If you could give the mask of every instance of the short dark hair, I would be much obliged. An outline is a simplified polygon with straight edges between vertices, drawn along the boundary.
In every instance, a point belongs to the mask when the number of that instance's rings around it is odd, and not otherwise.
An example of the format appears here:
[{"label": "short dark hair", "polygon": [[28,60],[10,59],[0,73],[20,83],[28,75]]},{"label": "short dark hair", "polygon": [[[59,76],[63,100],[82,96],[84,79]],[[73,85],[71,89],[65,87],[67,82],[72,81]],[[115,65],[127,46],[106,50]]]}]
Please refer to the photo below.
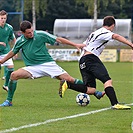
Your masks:
[{"label": "short dark hair", "polygon": [[26,29],[30,29],[32,27],[32,23],[26,20],[25,20],[21,22],[20,25],[20,30],[23,32],[25,32]]},{"label": "short dark hair", "polygon": [[0,16],[7,15],[9,14],[4,10],[1,10],[0,12]]},{"label": "short dark hair", "polygon": [[103,25],[104,26],[108,26],[108,27],[114,24],[115,26],[115,18],[112,16],[106,16],[105,18],[104,16]]}]

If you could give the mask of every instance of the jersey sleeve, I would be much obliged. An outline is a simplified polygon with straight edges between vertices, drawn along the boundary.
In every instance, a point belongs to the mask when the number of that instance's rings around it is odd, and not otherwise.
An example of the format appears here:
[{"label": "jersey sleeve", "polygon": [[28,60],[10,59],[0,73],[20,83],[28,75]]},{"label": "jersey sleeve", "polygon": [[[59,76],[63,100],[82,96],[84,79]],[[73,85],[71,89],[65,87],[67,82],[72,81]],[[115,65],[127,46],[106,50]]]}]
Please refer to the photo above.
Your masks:
[{"label": "jersey sleeve", "polygon": [[102,39],[108,41],[114,40],[113,39],[112,37],[114,33],[113,32],[109,32],[107,33],[103,35],[102,34]]},{"label": "jersey sleeve", "polygon": [[47,40],[48,38],[48,43],[52,45],[54,45],[56,41],[56,39],[57,37],[51,34],[50,33],[48,37]]},{"label": "jersey sleeve", "polygon": [[16,42],[13,47],[12,50],[13,53],[16,54],[18,53],[22,46],[21,47],[21,43],[18,42],[20,42],[20,38],[21,37],[17,38]]},{"label": "jersey sleeve", "polygon": [[45,44],[46,43],[47,43],[51,45],[54,45],[56,41],[57,36],[56,36],[44,31],[37,31],[37,34],[38,32],[41,36]]},{"label": "jersey sleeve", "polygon": [[13,28],[10,24],[9,26],[10,30],[8,41],[10,41],[14,39],[15,37],[14,30],[13,32]]}]

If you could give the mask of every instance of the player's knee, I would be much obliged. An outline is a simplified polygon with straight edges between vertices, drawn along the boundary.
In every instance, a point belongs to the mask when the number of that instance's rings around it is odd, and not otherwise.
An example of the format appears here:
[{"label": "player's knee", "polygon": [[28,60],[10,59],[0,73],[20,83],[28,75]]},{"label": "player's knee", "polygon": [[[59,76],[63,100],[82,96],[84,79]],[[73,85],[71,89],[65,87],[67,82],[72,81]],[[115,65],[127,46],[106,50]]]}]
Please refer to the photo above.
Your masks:
[{"label": "player's knee", "polygon": [[12,72],[10,76],[10,79],[13,80],[17,80],[18,78],[16,77],[18,77],[16,72]]},{"label": "player's knee", "polygon": [[66,73],[62,75],[59,77],[59,78],[67,81],[73,83],[75,82],[75,78],[74,78],[68,74]]},{"label": "player's knee", "polygon": [[76,82],[75,81],[75,79],[71,77],[70,77],[65,80],[72,83]]},{"label": "player's knee", "polygon": [[104,88],[109,87],[107,86],[112,86],[112,80],[111,79],[107,81],[104,83]]}]

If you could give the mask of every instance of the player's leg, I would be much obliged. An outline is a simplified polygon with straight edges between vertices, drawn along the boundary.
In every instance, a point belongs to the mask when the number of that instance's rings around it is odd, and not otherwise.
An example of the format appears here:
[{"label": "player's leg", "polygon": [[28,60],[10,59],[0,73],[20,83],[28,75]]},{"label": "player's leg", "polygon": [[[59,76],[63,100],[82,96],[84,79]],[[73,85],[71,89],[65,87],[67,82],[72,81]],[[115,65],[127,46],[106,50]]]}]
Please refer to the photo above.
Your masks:
[{"label": "player's leg", "polygon": [[[67,82],[68,88],[69,88],[73,90],[75,90],[79,92],[86,93],[92,95],[93,95],[98,99],[99,99],[104,96],[105,92],[104,91],[102,92],[96,90],[96,80],[92,72],[90,72],[88,68],[91,67],[93,67],[89,65],[93,63],[88,63],[88,64],[87,66],[87,61],[85,64],[86,58],[85,56],[85,58],[81,58],[80,62],[79,63],[80,72],[82,76],[83,82],[85,84],[79,84],[81,85],[70,83],[72,82],[68,82],[68,79],[66,83],[63,84],[66,84]],[[64,85],[61,86],[65,88],[66,86],[67,85],[62,86]]]},{"label": "player's leg", "polygon": [[14,66],[12,65],[10,66],[8,66],[7,69],[7,73],[5,77],[5,82],[3,86],[3,89],[7,91],[8,91],[8,85],[11,73],[14,71]]},{"label": "player's leg", "polygon": [[[7,91],[8,91],[8,85],[11,73],[14,71],[14,65],[12,59],[10,59],[8,60],[4,63],[1,65],[9,67],[8,68],[8,70],[6,76],[5,82],[3,86],[3,89]],[[3,58],[7,55],[3,55],[2,58]]]},{"label": "player's leg", "polygon": [[95,72],[95,74],[94,72],[96,78],[100,80],[102,83],[103,81],[105,92],[106,94],[109,99],[113,109],[131,109],[131,107],[123,105],[120,105],[118,102],[117,97],[115,91],[113,87],[111,78],[110,78],[107,70],[103,63],[99,61],[98,65],[97,63],[98,68]]},{"label": "player's leg", "polygon": [[[80,85],[84,83],[79,79],[76,79],[70,76],[66,71],[56,64],[56,62],[48,62],[50,63],[46,63],[42,64],[41,68],[43,65],[43,71],[45,71],[45,73],[53,78],[55,78],[61,80],[59,91],[59,95],[62,97],[63,94],[64,96],[64,93],[68,86],[66,85],[68,84],[64,84],[67,83],[63,81],[67,81],[74,84],[79,84]],[[61,87],[63,82],[64,86],[63,84],[63,87]]]},{"label": "player's leg", "polygon": [[1,104],[0,105],[1,106],[12,106],[12,102],[13,98],[17,85],[17,81],[18,79],[22,79],[31,78],[32,76],[30,72],[29,74],[29,72],[25,70],[20,68],[20,69],[17,70],[11,73],[11,74],[8,86],[9,90],[8,88],[8,93],[6,101],[5,101]]},{"label": "player's leg", "polygon": [[71,76],[66,72],[63,73],[58,76],[56,76],[57,79],[62,80],[68,81],[68,82],[76,84],[83,84],[83,81],[79,79],[75,78],[74,78]]},{"label": "player's leg", "polygon": [[95,77],[101,81],[104,85],[105,92],[109,99],[111,103],[111,105],[117,104],[118,102],[114,89],[112,85],[112,81],[105,66],[104,65],[100,60],[99,58],[96,58],[96,62],[94,68],[93,66],[93,70],[92,70]]},{"label": "player's leg", "polygon": [[131,107],[129,106],[119,104],[117,99],[115,91],[112,85],[112,80],[109,80],[104,83],[105,91],[106,94],[110,100],[111,104],[113,109],[122,109],[126,110],[127,109],[131,109]]},{"label": "player's leg", "polygon": [[[41,70],[43,74],[42,76],[48,75],[46,76],[51,76],[51,78],[55,78],[61,80],[67,81],[74,84],[83,84],[83,83],[80,79],[76,79],[70,76],[66,71],[56,64],[56,62],[52,61],[54,62],[50,62],[46,63],[40,65],[39,69],[44,68]],[[67,89],[67,85],[66,87],[62,87],[65,89]],[[60,93],[62,91],[59,91],[59,95]],[[62,96],[62,93],[61,94]]]},{"label": "player's leg", "polygon": [[67,73],[62,73],[64,74],[61,74],[57,77],[55,78],[58,78],[60,81],[59,94],[61,98],[65,96],[64,95],[65,92],[68,88],[73,90],[81,92],[81,91],[84,92],[85,91],[86,93],[86,88],[84,88],[83,82],[81,80],[77,79],[76,79],[72,77]]},{"label": "player's leg", "polygon": [[2,78],[4,80],[5,80],[8,70],[7,66],[4,66],[4,74]]},{"label": "player's leg", "polygon": [[117,104],[118,102],[117,97],[114,90],[112,83],[112,81],[110,77],[106,68],[103,63],[99,60],[97,64],[97,69],[95,69],[94,74],[97,79],[98,79],[104,84],[105,92],[110,101],[111,105]]},{"label": "player's leg", "polygon": [[[102,91],[103,92],[96,90],[96,79],[92,72],[90,71],[91,69],[88,70],[88,67],[86,67],[82,69],[82,67],[80,67],[80,73],[81,73],[84,84],[87,86],[87,94],[91,94],[92,95],[93,94],[96,98],[100,100],[105,94],[105,93],[106,92]],[[91,90],[92,90],[92,92],[88,92]]]},{"label": "player's leg", "polygon": [[[65,96],[64,95],[65,92],[68,88],[75,91],[85,93],[90,95],[94,95],[97,99],[101,99],[99,98],[103,97],[104,94],[102,92],[98,91],[96,91],[96,89],[92,87],[86,87],[88,86],[84,84],[81,80],[77,79],[75,79],[72,77],[67,73],[63,74],[59,76],[61,80],[62,79],[64,79],[60,81],[59,94],[61,98]],[[79,80],[81,82],[75,82]]]}]

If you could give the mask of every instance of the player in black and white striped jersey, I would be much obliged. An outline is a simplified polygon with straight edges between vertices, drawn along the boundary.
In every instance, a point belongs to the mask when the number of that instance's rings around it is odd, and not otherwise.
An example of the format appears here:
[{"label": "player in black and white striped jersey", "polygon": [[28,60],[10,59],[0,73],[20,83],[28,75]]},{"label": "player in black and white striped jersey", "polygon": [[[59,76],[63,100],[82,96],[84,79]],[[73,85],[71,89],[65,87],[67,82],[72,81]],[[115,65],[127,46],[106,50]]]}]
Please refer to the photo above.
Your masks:
[{"label": "player in black and white striped jersey", "polygon": [[[127,39],[120,35],[113,33],[113,31],[115,27],[115,20],[113,16],[106,16],[103,21],[103,25],[102,28],[99,29],[90,34],[90,35],[84,43],[86,44],[86,47],[83,48],[82,56],[79,63],[80,67],[81,75],[82,73],[83,80],[86,86],[90,87],[90,89],[95,89],[96,87],[96,79],[99,79],[104,85],[104,89],[106,94],[110,100],[113,109],[130,109],[130,107],[124,105],[120,105],[118,102],[114,89],[112,84],[112,80],[110,77],[106,68],[99,58],[98,57],[106,46],[108,41],[114,39],[128,45],[133,49],[133,44],[127,40]],[[84,63],[86,67],[82,68],[82,66]]]},{"label": "player in black and white striped jersey", "polygon": [[[91,33],[84,43],[87,46],[83,47],[82,52],[80,58],[79,64],[80,70],[84,84],[85,84],[84,90],[85,90],[87,94],[94,93],[96,89],[96,79],[100,80],[104,85],[104,90],[110,101],[113,109],[131,109],[131,107],[124,105],[119,104],[115,91],[112,84],[112,80],[110,77],[106,68],[99,58],[99,56],[102,52],[106,46],[108,41],[110,41],[114,39],[128,45],[133,49],[133,44],[127,40],[127,39],[120,35],[113,33],[113,31],[115,27],[115,20],[113,16],[106,16],[103,21],[103,26],[99,29]],[[67,84],[68,88],[71,88],[72,90],[72,84],[68,82],[64,82],[62,85],[62,93],[63,95],[66,90],[64,83],[65,84]]]}]

